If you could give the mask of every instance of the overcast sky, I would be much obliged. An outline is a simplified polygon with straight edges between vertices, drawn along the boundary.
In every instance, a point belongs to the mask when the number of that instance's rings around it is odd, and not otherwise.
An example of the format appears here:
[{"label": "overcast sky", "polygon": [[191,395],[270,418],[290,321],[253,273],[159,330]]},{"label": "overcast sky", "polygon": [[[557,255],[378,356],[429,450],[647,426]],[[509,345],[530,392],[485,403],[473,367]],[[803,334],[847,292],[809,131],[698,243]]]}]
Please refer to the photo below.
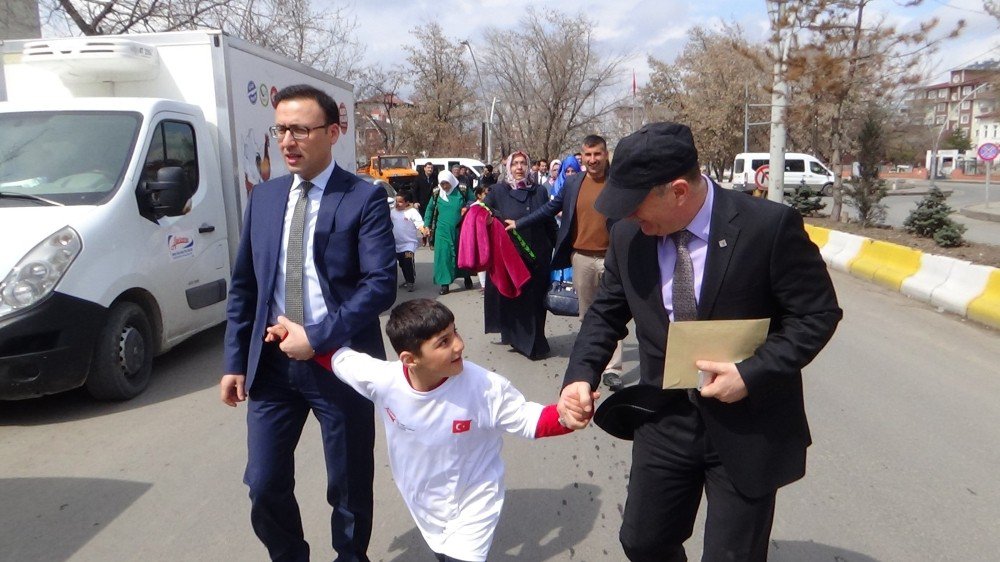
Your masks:
[{"label": "overcast sky", "polygon": [[[417,25],[437,21],[455,41],[469,39],[474,49],[482,44],[481,33],[489,26],[504,28],[515,26],[528,7],[557,9],[565,13],[580,13],[596,24],[595,37],[603,51],[630,55],[626,74],[635,71],[639,87],[644,86],[649,74],[647,54],[671,63],[684,46],[687,30],[696,26],[718,28],[722,22],[736,21],[741,24],[749,40],[762,40],[767,33],[768,21],[764,0],[612,0],[578,3],[544,0],[349,0],[357,17],[358,31],[366,47],[366,60],[390,67],[405,62],[406,54],[402,45],[415,42],[409,31]],[[960,19],[966,19],[967,28],[960,38],[946,42],[935,57],[927,84],[944,79],[951,68],[991,58],[1000,59],[1000,33],[996,20],[982,11],[983,0],[927,0],[918,8],[902,8],[903,0],[875,0],[870,9],[885,15],[902,30],[934,16],[941,19],[937,34],[942,34]],[[317,0],[342,4],[345,0]],[[631,83],[621,86],[627,90],[631,88]]]}]

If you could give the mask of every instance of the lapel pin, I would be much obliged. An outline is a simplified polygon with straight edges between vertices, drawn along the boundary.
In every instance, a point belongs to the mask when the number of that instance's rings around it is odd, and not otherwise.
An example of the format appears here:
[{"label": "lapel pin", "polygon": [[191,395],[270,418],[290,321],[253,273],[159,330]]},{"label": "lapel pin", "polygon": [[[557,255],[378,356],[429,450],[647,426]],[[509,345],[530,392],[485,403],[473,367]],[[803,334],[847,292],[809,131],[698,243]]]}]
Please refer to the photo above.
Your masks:
[{"label": "lapel pin", "polygon": [[725,240],[720,240],[718,243],[719,247],[721,248],[725,248],[727,245],[727,241]]}]

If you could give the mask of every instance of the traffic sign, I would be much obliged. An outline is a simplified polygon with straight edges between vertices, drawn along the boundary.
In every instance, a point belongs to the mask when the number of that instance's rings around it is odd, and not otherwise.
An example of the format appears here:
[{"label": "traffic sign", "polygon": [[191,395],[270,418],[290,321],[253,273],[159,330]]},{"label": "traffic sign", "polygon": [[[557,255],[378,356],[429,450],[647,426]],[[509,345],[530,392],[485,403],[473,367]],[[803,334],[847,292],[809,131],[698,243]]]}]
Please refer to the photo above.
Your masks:
[{"label": "traffic sign", "polygon": [[758,189],[763,190],[768,190],[769,169],[769,165],[764,164],[755,171],[754,181]]},{"label": "traffic sign", "polygon": [[1000,153],[1000,146],[993,143],[984,143],[979,147],[977,152],[980,158],[986,161],[993,161]]}]

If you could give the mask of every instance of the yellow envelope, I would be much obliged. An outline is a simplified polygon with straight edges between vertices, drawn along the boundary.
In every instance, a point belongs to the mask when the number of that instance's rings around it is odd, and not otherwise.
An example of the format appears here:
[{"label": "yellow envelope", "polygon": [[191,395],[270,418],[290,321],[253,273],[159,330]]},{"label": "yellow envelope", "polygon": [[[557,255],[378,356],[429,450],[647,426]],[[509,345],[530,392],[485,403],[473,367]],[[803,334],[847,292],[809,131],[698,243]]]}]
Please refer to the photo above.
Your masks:
[{"label": "yellow envelope", "polygon": [[695,363],[698,359],[720,362],[737,362],[752,356],[755,351],[766,340],[770,319],[728,320],[680,321],[669,324],[664,367],[663,389],[699,388],[699,374]]}]

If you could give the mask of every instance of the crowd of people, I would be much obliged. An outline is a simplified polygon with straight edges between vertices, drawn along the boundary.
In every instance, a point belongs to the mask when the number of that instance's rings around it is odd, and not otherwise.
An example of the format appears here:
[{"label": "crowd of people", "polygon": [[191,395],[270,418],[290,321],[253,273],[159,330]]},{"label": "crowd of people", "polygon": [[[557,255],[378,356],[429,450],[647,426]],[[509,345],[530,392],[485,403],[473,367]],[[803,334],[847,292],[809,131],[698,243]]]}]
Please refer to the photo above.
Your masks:
[{"label": "crowd of people", "polygon": [[[332,545],[339,561],[365,562],[373,525],[374,403],[384,423],[392,474],[419,531],[440,562],[486,561],[503,503],[502,434],[534,438],[568,434],[595,421],[614,436],[632,439],[632,462],[619,537],[624,556],[633,561],[683,561],[703,493],[707,498],[703,560],[765,561],[778,488],[803,477],[810,436],[803,405],[802,370],[830,339],[842,315],[826,266],[794,208],[725,190],[701,173],[693,135],[683,123],[652,123],[619,141],[612,160],[605,139],[593,134],[582,139],[580,152],[549,163],[514,150],[497,174],[489,166],[477,186],[463,170],[426,167],[414,192],[399,193],[390,212],[382,190],[342,169],[331,155],[340,135],[338,106],[325,92],[300,84],[276,93],[274,135],[290,173],[255,186],[249,198],[228,301],[221,400],[230,407],[247,401],[247,465],[243,480],[249,488],[251,525],[273,560],[308,561],[310,556],[295,495],[295,449],[310,411],[319,421],[325,459]],[[444,296],[457,278],[472,289],[471,270],[458,268],[460,261],[487,270],[483,301],[486,330],[532,361],[549,355],[543,301],[554,269],[572,267],[580,302],[580,329],[570,354],[557,404],[529,402],[507,379],[465,360],[453,313],[437,299],[413,299],[393,307],[384,330],[399,359],[387,361],[378,317],[396,301],[399,266],[407,292],[416,284],[413,255],[425,243],[434,253],[433,282]],[[696,361],[704,382],[697,388],[664,390],[665,343],[679,322],[768,319],[768,338],[742,362]],[[639,357],[639,383],[622,388],[621,341],[634,321]],[[602,418],[596,408],[600,381],[618,391],[603,401],[614,408]],[[460,245],[471,236],[479,241],[474,248]]]}]

